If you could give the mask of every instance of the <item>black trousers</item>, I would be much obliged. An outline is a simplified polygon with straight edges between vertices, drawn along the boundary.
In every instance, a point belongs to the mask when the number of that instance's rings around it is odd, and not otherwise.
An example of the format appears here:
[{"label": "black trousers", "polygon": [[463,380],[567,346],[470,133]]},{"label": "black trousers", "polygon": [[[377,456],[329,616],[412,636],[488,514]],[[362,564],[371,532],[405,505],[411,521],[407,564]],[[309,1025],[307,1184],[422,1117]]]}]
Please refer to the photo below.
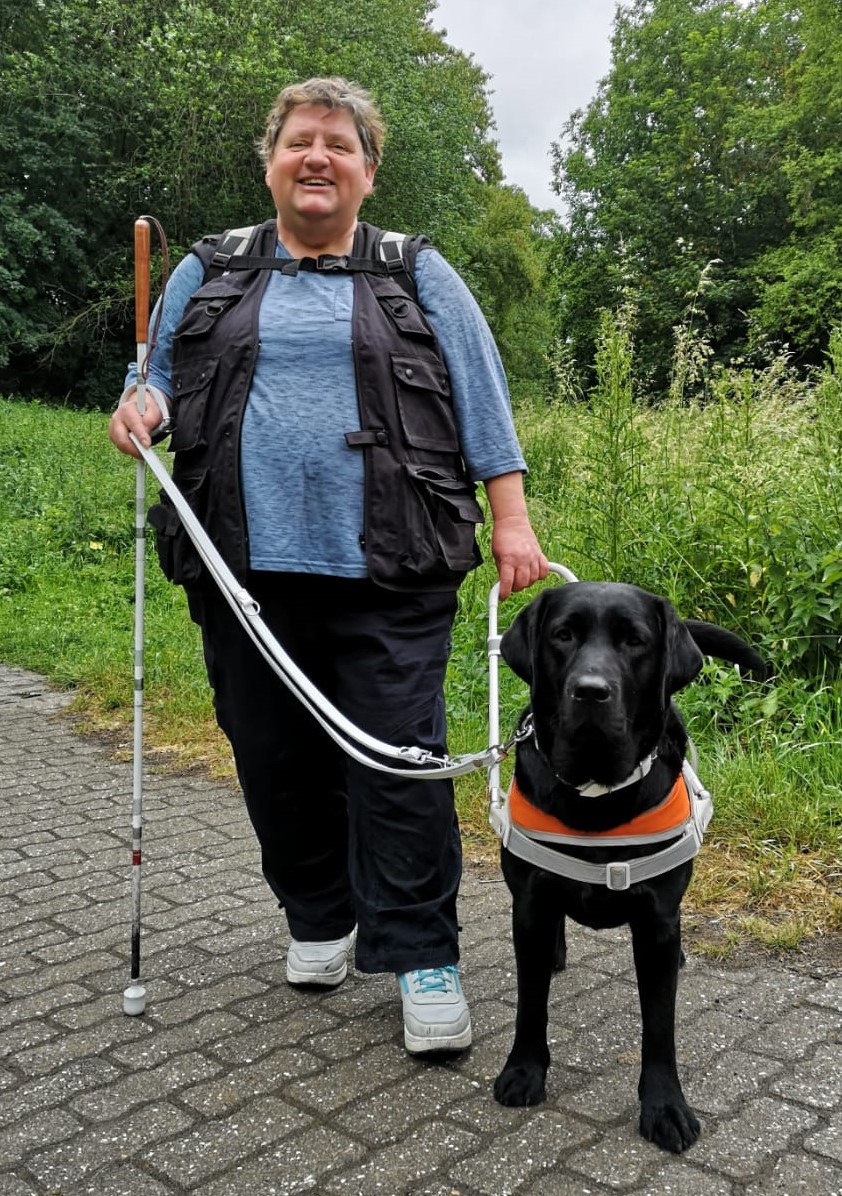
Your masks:
[{"label": "black trousers", "polygon": [[[190,595],[192,614],[200,626],[217,719],[231,744],[248,811],[261,848],[263,873],[286,915],[292,937],[303,941],[337,939],[357,925],[356,965],[365,973],[450,965],[458,961],[456,898],[461,875],[461,846],[451,781],[395,777],[356,763],[337,746],[272,671],[215,587]],[[440,754],[446,750],[443,685],[456,602],[455,594],[397,594],[363,580],[253,572],[246,583],[268,627],[306,675],[353,723],[387,743],[417,745]]]}]

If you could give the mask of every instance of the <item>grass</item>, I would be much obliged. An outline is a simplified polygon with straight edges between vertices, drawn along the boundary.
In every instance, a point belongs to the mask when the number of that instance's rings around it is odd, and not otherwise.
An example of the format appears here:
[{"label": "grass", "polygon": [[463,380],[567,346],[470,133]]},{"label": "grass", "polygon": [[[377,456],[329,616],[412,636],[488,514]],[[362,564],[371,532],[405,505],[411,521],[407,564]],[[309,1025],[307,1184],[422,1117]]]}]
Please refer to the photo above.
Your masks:
[{"label": "grass", "polygon": [[[637,402],[628,318],[622,313],[613,325],[607,316],[599,386],[587,405],[566,401],[519,409],[518,426],[530,466],[528,485],[533,520],[549,555],[582,577],[630,581],[669,596],[681,614],[716,620],[751,638],[774,664],[773,680],[754,684],[712,661],[679,702],[700,755],[699,772],[714,796],[716,814],[689,893],[688,908],[727,927],[709,947],[719,953],[746,937],[778,949],[842,929],[842,676],[838,629],[842,599],[842,436],[842,340],[824,374],[809,384],[797,383],[779,359],[762,371],[698,372],[694,393],[686,387],[658,410]],[[104,416],[0,398],[0,661],[38,671],[75,693],[74,708],[88,729],[107,733],[122,752],[131,750],[134,465],[109,448]],[[190,623],[182,593],[162,580],[150,546],[146,594],[145,714],[147,742],[158,761],[175,766],[199,766],[218,776],[233,777],[229,748],[214,725],[197,629]],[[496,575],[488,562],[463,585],[447,687],[452,752],[476,751],[487,739],[487,595]],[[468,852],[479,858],[496,856],[496,842],[487,826],[483,775],[457,781],[457,799]],[[505,734],[513,727],[526,695],[523,684],[501,668],[501,724]],[[529,597],[518,594],[501,608],[501,630]]]}]

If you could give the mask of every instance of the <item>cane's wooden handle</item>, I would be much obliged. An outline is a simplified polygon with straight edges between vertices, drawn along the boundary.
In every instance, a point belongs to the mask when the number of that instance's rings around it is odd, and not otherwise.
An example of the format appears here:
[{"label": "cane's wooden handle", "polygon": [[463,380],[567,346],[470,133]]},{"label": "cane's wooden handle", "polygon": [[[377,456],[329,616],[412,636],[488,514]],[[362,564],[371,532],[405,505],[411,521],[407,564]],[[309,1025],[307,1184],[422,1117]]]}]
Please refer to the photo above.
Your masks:
[{"label": "cane's wooden handle", "polygon": [[144,218],[138,218],[134,226],[135,274],[135,311],[136,343],[145,344],[148,338],[150,287],[150,223]]}]

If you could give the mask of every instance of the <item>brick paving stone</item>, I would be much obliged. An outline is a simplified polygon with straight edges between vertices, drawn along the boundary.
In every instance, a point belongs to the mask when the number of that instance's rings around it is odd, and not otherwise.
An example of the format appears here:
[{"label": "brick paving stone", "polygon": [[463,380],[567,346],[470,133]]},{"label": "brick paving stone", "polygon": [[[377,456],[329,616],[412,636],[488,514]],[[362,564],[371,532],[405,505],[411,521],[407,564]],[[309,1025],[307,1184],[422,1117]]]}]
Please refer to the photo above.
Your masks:
[{"label": "brick paving stone", "polygon": [[15,1064],[30,1075],[43,1075],[74,1060],[84,1059],[92,1055],[98,1056],[117,1045],[134,1040],[140,1032],[130,1019],[115,1013],[111,1018],[98,1024],[70,1033],[63,1033],[30,1050],[16,1053]]},{"label": "brick paving stone", "polygon": [[805,1139],[804,1145],[806,1149],[813,1151],[822,1156],[826,1156],[832,1161],[842,1165],[842,1118],[836,1120],[831,1124]]},{"label": "brick paving stone", "polygon": [[180,1093],[180,1101],[205,1117],[220,1117],[255,1096],[280,1092],[295,1079],[324,1070],[325,1064],[323,1060],[305,1051],[283,1047],[255,1062],[241,1063],[234,1072],[226,1071],[211,1079],[187,1088]]},{"label": "brick paving stone", "polygon": [[149,1175],[147,1171],[138,1169],[131,1163],[117,1163],[101,1168],[88,1179],[72,1181],[61,1189],[61,1196],[166,1196],[174,1189]]},{"label": "brick paving stone", "polygon": [[750,1181],[757,1169],[777,1155],[785,1155],[789,1141],[817,1125],[815,1115],[790,1104],[763,1097],[746,1104],[735,1118],[724,1120],[701,1137],[693,1148],[693,1159],[709,1164],[711,1168],[737,1180]]},{"label": "brick paving stone", "polygon": [[[580,1175],[571,1175],[560,1166],[527,1183],[518,1190],[518,1196],[600,1196],[612,1190],[591,1181],[584,1181]],[[473,1196],[472,1188],[469,1196]],[[460,1191],[459,1196],[464,1196]]]},{"label": "brick paving stone", "polygon": [[212,1011],[184,1025],[157,1029],[150,1018],[136,1019],[146,1032],[145,1037],[135,1042],[115,1048],[109,1053],[112,1059],[133,1070],[155,1067],[166,1060],[187,1051],[195,1051],[211,1047],[211,1054],[217,1045],[225,1046],[243,1025],[242,1020],[225,1011]]},{"label": "brick paving stone", "polygon": [[61,1030],[58,1025],[51,1025],[36,1019],[25,1021],[15,1022],[13,1028],[4,1027],[0,1036],[0,1058],[16,1057],[19,1052],[24,1051],[60,1035]]},{"label": "brick paving stone", "polygon": [[198,987],[182,995],[173,997],[161,1002],[160,1009],[161,1014],[170,1025],[189,1020],[205,1012],[210,1012],[226,1006],[239,998],[265,991],[265,985],[249,977],[233,977]]},{"label": "brick paving stone", "polygon": [[622,1124],[623,1122],[636,1123],[639,1113],[639,1103],[636,1090],[638,1067],[632,1073],[625,1069],[621,1073],[602,1071],[597,1079],[589,1078],[594,1074],[581,1071],[560,1071],[553,1065],[548,1076],[548,1100],[553,1107],[564,1110],[598,1125]]},{"label": "brick paving stone", "polygon": [[499,1134],[478,1153],[449,1170],[448,1176],[458,1188],[460,1183],[468,1184],[484,1196],[511,1196],[525,1181],[553,1167],[562,1153],[593,1138],[594,1133],[591,1127],[549,1110],[542,1110],[517,1127],[504,1134]]},{"label": "brick paving stone", "polygon": [[[388,1145],[379,1150],[362,1166],[348,1173],[328,1177],[321,1187],[325,1194],[352,1193],[356,1196],[399,1196],[416,1186],[422,1177],[475,1148],[478,1144],[477,1136],[466,1130],[443,1121],[437,1121],[417,1127],[399,1141]],[[502,1191],[497,1196],[506,1196]]]},{"label": "brick paving stone", "polygon": [[771,1084],[772,1091],[786,1098],[820,1109],[834,1109],[842,1106],[842,1052],[838,1044],[826,1043],[819,1046],[809,1061],[796,1073],[789,1071]]},{"label": "brick paving stone", "polygon": [[14,1175],[0,1173],[0,1196],[37,1196],[36,1189],[28,1182]]},{"label": "brick paving stone", "polygon": [[735,1112],[746,1099],[756,1095],[765,1088],[768,1080],[780,1074],[784,1066],[781,1062],[735,1049],[723,1052],[709,1060],[705,1068],[699,1070],[700,1074],[695,1074],[685,1093],[696,1113],[702,1115],[725,1115]]},{"label": "brick paving stone", "polygon": [[670,1162],[652,1174],[640,1192],[640,1196],[733,1196],[735,1190],[731,1182],[713,1174],[699,1170],[693,1163],[692,1154]]},{"label": "brick paving stone", "polygon": [[39,1110],[68,1105],[72,1097],[112,1082],[122,1073],[105,1059],[87,1057],[67,1065],[48,1075],[26,1080],[15,1085],[14,1093],[0,1104],[0,1125],[7,1126]]},{"label": "brick paving stone", "polygon": [[811,999],[814,1004],[830,1007],[842,1013],[842,977],[829,980],[811,994]]},{"label": "brick paving stone", "polygon": [[567,1164],[572,1171],[580,1174],[585,1185],[591,1181],[601,1184],[612,1190],[623,1190],[640,1184],[647,1179],[662,1158],[661,1151],[641,1138],[637,1131],[636,1117],[633,1123],[613,1127],[610,1133],[603,1133],[597,1142],[584,1149],[575,1151],[567,1158]]},{"label": "brick paving stone", "polygon": [[348,1061],[343,1068],[332,1068],[316,1075],[296,1081],[286,1089],[290,1098],[322,1114],[333,1111],[377,1090],[390,1081],[404,1076],[412,1069],[412,1061],[400,1050],[396,1050],[394,1046],[381,1044]]},{"label": "brick paving stone", "polygon": [[43,1111],[22,1118],[0,1130],[0,1168],[10,1168],[18,1165],[22,1157],[34,1147],[53,1142],[58,1142],[71,1137],[78,1133],[81,1127],[78,1120],[65,1111],[57,1108]]},{"label": "brick paving stone", "polygon": [[190,1086],[221,1072],[218,1064],[196,1052],[185,1052],[155,1068],[124,1075],[117,1081],[79,1096],[70,1102],[71,1107],[88,1121],[99,1122],[108,1121],[162,1095],[172,1096],[178,1089]]},{"label": "brick paving stone", "polygon": [[307,1017],[292,1017],[277,1021],[262,1022],[248,1029],[233,1034],[214,1044],[214,1055],[230,1065],[253,1062],[277,1049],[282,1044],[289,1046],[308,1039],[323,1028],[336,1026],[336,1019],[317,1009]]},{"label": "brick paving stone", "polygon": [[11,1003],[7,1012],[16,1020],[36,1016],[91,999],[91,990],[75,982],[105,968],[114,968],[119,962],[116,956],[98,952],[76,957],[64,965],[57,965],[51,969],[42,969],[33,984],[28,979],[6,986],[9,996],[19,998]]},{"label": "brick paving stone", "polygon": [[140,1156],[154,1171],[159,1172],[170,1181],[185,1187],[203,1185],[216,1175],[308,1124],[310,1119],[303,1111],[275,1097],[265,1097],[252,1101],[226,1118],[204,1122],[199,1128],[173,1138],[169,1142],[141,1150]]},{"label": "brick paving stone", "polygon": [[770,1175],[748,1185],[745,1190],[745,1196],[842,1196],[842,1168],[814,1158],[798,1156],[784,1158],[778,1161]]},{"label": "brick paving stone", "polygon": [[409,1078],[393,1085],[383,1091],[358,1099],[345,1109],[334,1112],[331,1117],[331,1125],[340,1128],[374,1146],[380,1146],[399,1140],[417,1123],[444,1111],[455,1114],[456,1119],[465,1127],[465,1120],[461,1106],[477,1094],[478,1082],[458,1073],[431,1065]]},{"label": "brick paving stone", "polygon": [[326,1127],[316,1126],[283,1140],[265,1153],[240,1164],[226,1177],[203,1186],[201,1196],[243,1196],[247,1193],[259,1193],[263,1196],[292,1196],[302,1192],[320,1193],[326,1190],[324,1185],[330,1174],[362,1160],[366,1153],[365,1148],[357,1142]]},{"label": "brick paving stone", "polygon": [[189,1114],[171,1104],[156,1102],[147,1105],[114,1122],[97,1125],[86,1132],[49,1149],[30,1156],[27,1160],[27,1169],[44,1188],[63,1193],[74,1184],[83,1187],[86,1180],[98,1191],[98,1172],[104,1167],[112,1167],[115,1160],[125,1162],[150,1144],[186,1130],[193,1120]]},{"label": "brick paving stone", "polygon": [[772,1022],[765,1028],[762,1036],[753,1049],[783,1060],[803,1059],[817,1044],[829,1040],[842,1041],[842,1014],[809,1005],[804,1005],[788,1011],[783,1017]]}]

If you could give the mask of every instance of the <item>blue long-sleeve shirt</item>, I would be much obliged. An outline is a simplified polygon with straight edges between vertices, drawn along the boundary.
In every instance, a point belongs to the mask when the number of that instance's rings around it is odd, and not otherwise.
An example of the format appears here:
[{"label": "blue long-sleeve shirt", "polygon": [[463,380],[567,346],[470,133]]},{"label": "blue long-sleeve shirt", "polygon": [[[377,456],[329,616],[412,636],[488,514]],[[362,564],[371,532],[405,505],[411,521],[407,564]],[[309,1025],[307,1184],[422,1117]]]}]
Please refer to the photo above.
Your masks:
[{"label": "blue long-sleeve shirt", "polygon": [[[350,275],[299,272],[295,276],[273,271],[262,300],[259,318],[259,352],[243,419],[241,449],[241,475],[252,569],[362,577],[368,574],[359,535],[363,526],[364,480],[362,454],[348,447],[343,434],[359,422],[351,332],[353,280]],[[475,300],[456,272],[435,250],[424,250],[418,256],[414,273],[419,302],[438,338],[448,369],[462,453],[472,479],[483,480],[526,469],[512,420],[505,375],[491,333]],[[188,254],[169,279],[155,350],[150,355],[148,380],[171,398],[172,338],[190,296],[202,285],[203,267],[196,255]],[[277,256],[290,256],[279,244]],[[126,384],[136,380],[132,366]]]}]

